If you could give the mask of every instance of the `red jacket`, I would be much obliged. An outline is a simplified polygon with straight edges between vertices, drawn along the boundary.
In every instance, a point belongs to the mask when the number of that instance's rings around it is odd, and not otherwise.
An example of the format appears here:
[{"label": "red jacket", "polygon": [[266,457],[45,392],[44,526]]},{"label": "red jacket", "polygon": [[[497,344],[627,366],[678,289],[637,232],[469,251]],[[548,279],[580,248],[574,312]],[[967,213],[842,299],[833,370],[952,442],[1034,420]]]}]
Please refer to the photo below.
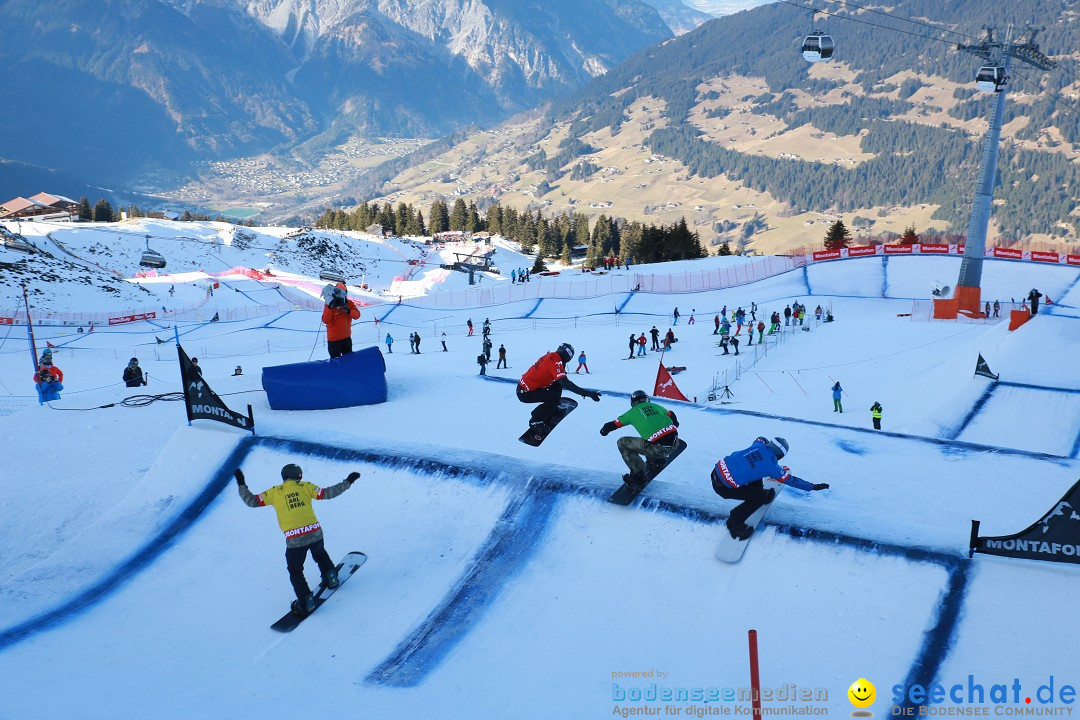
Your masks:
[{"label": "red jacket", "polygon": [[342,340],[351,337],[351,330],[352,320],[357,319],[361,316],[359,309],[351,300],[347,300],[347,308],[336,308],[324,307],[322,315],[322,321],[327,327],[327,341],[333,341]]}]

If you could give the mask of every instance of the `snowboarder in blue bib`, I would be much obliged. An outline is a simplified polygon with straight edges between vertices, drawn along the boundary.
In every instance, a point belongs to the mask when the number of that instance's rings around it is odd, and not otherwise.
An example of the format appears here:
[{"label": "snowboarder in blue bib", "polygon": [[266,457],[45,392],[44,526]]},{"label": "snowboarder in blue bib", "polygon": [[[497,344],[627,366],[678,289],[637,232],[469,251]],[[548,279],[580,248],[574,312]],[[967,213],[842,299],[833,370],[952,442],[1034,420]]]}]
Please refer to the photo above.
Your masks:
[{"label": "snowboarder in blue bib", "polygon": [[746,520],[757,510],[774,499],[777,490],[764,488],[763,479],[769,478],[807,492],[827,489],[829,485],[824,483],[812,484],[791,474],[789,467],[779,465],[779,461],[787,454],[789,444],[782,436],[770,440],[758,436],[750,447],[733,453],[718,461],[711,474],[712,485],[715,492],[723,498],[744,501],[730,512],[727,527],[733,538],[746,541],[753,533],[755,529],[746,524]]}]

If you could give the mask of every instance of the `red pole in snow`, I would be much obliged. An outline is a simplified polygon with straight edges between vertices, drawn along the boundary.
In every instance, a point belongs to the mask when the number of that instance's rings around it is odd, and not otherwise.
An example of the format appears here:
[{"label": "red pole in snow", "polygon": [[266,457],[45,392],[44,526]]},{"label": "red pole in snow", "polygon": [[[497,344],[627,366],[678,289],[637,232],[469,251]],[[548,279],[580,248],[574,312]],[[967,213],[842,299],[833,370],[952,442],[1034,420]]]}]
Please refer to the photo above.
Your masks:
[{"label": "red pole in snow", "polygon": [[756,630],[750,629],[748,633],[750,665],[750,674],[752,694],[752,717],[760,719],[762,715],[760,684],[758,657],[757,634]]}]

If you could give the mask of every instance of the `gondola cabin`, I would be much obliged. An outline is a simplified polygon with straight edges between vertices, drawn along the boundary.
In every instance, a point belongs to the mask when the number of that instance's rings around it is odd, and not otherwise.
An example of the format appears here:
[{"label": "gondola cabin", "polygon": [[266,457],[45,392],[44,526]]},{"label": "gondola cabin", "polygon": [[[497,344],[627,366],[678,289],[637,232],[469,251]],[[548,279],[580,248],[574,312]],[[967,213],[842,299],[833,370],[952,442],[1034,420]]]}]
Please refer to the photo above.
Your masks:
[{"label": "gondola cabin", "polygon": [[995,65],[989,65],[981,67],[976,76],[976,85],[978,90],[985,93],[996,92],[1001,92],[1007,83],[1008,78],[1004,67]]},{"label": "gondola cabin", "polygon": [[337,283],[345,283],[346,280],[344,274],[336,270],[330,269],[325,269],[320,272],[320,280]]},{"label": "gondola cabin", "polygon": [[802,55],[805,61],[813,63],[830,61],[833,57],[835,45],[831,36],[819,31],[812,33],[805,38],[802,47]]},{"label": "gondola cabin", "polygon": [[164,256],[157,252],[152,250],[146,250],[141,256],[139,264],[144,267],[156,269],[163,269],[166,265],[166,260]]}]

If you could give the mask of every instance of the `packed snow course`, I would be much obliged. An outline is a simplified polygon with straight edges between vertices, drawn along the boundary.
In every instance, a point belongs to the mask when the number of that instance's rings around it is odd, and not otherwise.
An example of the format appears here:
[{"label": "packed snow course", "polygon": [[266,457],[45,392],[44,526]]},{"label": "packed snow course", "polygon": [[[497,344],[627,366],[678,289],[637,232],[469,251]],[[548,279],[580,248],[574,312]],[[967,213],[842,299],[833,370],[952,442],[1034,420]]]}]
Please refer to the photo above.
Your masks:
[{"label": "packed snow course", "polygon": [[[183,347],[200,360],[206,379],[233,409],[254,408],[256,435],[202,420],[189,427],[180,402],[120,405],[124,397],[180,390],[172,323],[155,321],[96,327],[92,333],[49,322],[35,328],[39,349],[48,341],[65,376],[61,401],[33,402],[25,327],[0,328],[0,428],[4,432],[5,561],[0,569],[0,718],[285,718],[313,712],[360,718],[602,718],[648,712],[697,716],[748,713],[749,703],[725,696],[749,685],[747,629],[757,629],[767,709],[832,716],[849,714],[848,686],[861,677],[877,685],[876,716],[911,706],[893,687],[968,685],[982,685],[990,711],[1073,707],[1039,703],[1038,686],[1080,685],[1080,617],[1069,609],[1080,577],[1075,566],[967,556],[970,520],[980,519],[984,534],[1008,535],[1039,519],[1080,476],[1080,289],[1076,269],[991,260],[983,268],[983,298],[1018,299],[1034,286],[1054,301],[1026,324],[923,322],[906,316],[937,282],[952,284],[959,259],[899,257],[821,263],[730,289],[678,294],[631,292],[578,300],[548,299],[448,310],[409,303],[366,306],[352,333],[357,346],[378,344],[387,360],[388,403],[315,412],[274,412],[258,381],[261,367],[327,357],[318,312],[287,309],[245,317],[264,284],[239,275],[203,303],[203,316],[235,310],[236,320],[174,322]],[[278,483],[282,464],[302,465],[305,479],[326,487],[355,469],[363,475],[344,496],[315,505],[332,557],[362,549],[370,559],[319,611],[288,636],[268,629],[292,599],[274,512],[246,507],[238,498],[231,471],[241,466],[256,493]],[[655,326],[679,339],[662,361],[691,402],[658,401],[678,414],[687,450],[627,509],[605,502],[625,471],[613,436],[600,437],[600,426],[624,412],[633,389],[652,391],[661,354],[628,360],[630,338]],[[792,473],[831,489],[811,494],[785,489],[738,565],[719,564],[713,555],[732,503],[714,495],[708,477],[715,462],[761,435],[786,437]],[[569,377],[604,394],[599,403],[584,400],[539,449],[518,442],[530,409],[515,400],[513,383],[535,359],[565,341],[586,352],[589,371]],[[808,324],[723,357],[712,330],[715,312],[756,303],[760,319],[796,300],[809,306]],[[510,367],[477,376],[483,319],[490,318],[495,349],[505,344]],[[69,285],[67,310],[108,311],[90,290]],[[118,377],[133,355],[151,376],[146,388],[125,388]],[[143,285],[160,300],[177,281],[167,276]],[[1001,380],[972,376],[979,353]],[[733,397],[706,400],[723,373]],[[844,388],[843,413],[834,412],[830,389],[837,380]],[[1008,704],[989,702],[994,684],[1010,685]],[[872,430],[869,406],[884,406],[883,430]],[[681,265],[634,267],[638,273],[683,272]],[[836,322],[814,322],[816,305],[831,307]],[[420,355],[408,353],[409,332],[421,333]],[[394,281],[370,271],[375,293]],[[712,257],[691,267],[747,262]]]}]

